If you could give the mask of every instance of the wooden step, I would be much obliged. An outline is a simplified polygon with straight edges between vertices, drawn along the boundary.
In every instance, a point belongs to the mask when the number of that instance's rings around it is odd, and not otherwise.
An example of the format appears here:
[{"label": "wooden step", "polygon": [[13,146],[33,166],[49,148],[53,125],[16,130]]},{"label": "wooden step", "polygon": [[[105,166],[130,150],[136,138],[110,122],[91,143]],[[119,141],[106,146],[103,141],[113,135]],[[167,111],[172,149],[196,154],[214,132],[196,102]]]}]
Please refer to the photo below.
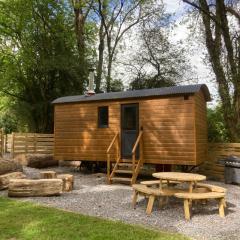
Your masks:
[{"label": "wooden step", "polygon": [[[132,159],[121,159],[121,163],[131,163],[132,165]],[[138,162],[138,160],[135,160],[135,164],[139,163]]]},{"label": "wooden step", "polygon": [[127,167],[132,168],[132,164],[128,163],[118,163],[118,166],[123,167]]},{"label": "wooden step", "polygon": [[131,182],[131,178],[115,177],[114,177],[110,179],[113,181],[124,182],[132,183]]},{"label": "wooden step", "polygon": [[119,173],[128,174],[132,174],[132,170],[131,170],[118,169],[113,172],[115,173]]}]

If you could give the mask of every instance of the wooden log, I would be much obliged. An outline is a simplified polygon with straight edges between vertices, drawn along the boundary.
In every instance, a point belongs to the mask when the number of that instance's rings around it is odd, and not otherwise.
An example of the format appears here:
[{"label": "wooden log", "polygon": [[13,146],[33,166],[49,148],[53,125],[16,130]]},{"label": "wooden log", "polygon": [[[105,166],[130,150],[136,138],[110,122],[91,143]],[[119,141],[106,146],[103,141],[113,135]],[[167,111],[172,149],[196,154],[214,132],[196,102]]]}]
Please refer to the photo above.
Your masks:
[{"label": "wooden log", "polygon": [[60,179],[39,179],[35,180],[29,179],[11,179],[9,183],[8,196],[11,197],[25,197],[46,196],[56,196],[61,194],[62,192],[63,181]]},{"label": "wooden log", "polygon": [[52,179],[57,178],[57,175],[55,171],[44,171],[40,172],[40,178],[43,179]]},{"label": "wooden log", "polygon": [[74,179],[73,175],[69,174],[61,174],[57,175],[58,180],[59,179],[62,179],[63,183],[63,191],[68,192],[73,190],[73,187]]},{"label": "wooden log", "polygon": [[58,165],[58,161],[53,159],[53,155],[51,154],[19,154],[14,158],[15,162],[16,162],[24,166],[26,166],[34,168],[43,168],[52,166],[56,166]]},{"label": "wooden log", "polygon": [[8,188],[9,182],[12,179],[21,179],[26,178],[26,174],[25,176],[22,172],[11,172],[13,173],[9,173],[2,175],[0,175],[0,190],[2,190]]},{"label": "wooden log", "polygon": [[59,161],[59,166],[64,166],[69,167],[80,168],[81,162],[82,161],[75,161],[65,160],[67,161],[61,160],[63,161]]},{"label": "wooden log", "polygon": [[22,171],[22,166],[19,164],[13,161],[4,159],[0,159],[0,175],[12,172],[21,171]]}]

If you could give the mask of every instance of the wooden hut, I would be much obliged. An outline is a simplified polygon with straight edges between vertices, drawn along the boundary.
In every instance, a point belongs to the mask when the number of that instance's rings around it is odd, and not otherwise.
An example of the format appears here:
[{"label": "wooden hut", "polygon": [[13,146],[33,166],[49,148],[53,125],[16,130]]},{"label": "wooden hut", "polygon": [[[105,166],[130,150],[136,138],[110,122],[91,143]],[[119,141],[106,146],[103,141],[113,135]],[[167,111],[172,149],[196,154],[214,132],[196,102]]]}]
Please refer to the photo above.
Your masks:
[{"label": "wooden hut", "polygon": [[[121,180],[135,182],[141,166],[146,163],[157,164],[186,165],[198,165],[204,161],[206,157],[207,147],[207,133],[206,102],[210,100],[210,95],[207,86],[203,84],[178,86],[171,87],[120,92],[102,93],[89,96],[85,95],[61,97],[53,101],[54,107],[54,119],[55,125],[54,129],[55,139],[54,159],[59,160],[104,161],[108,161],[108,176],[110,181],[115,180]],[[110,162],[117,162],[114,167],[110,172]],[[116,177],[121,173],[130,175],[127,177]]]}]

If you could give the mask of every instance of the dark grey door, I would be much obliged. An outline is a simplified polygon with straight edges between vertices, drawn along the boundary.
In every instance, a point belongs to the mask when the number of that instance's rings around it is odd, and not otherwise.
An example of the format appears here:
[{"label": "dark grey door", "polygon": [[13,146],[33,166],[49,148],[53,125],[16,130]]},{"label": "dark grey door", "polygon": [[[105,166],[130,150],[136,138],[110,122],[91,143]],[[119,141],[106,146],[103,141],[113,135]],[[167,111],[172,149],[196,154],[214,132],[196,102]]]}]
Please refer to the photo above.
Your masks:
[{"label": "dark grey door", "polygon": [[[138,135],[139,123],[139,113],[138,104],[124,104],[126,105],[121,105],[121,153],[123,158],[131,158],[132,154],[131,154],[133,147]],[[138,156],[139,148],[137,151],[137,158]]]}]

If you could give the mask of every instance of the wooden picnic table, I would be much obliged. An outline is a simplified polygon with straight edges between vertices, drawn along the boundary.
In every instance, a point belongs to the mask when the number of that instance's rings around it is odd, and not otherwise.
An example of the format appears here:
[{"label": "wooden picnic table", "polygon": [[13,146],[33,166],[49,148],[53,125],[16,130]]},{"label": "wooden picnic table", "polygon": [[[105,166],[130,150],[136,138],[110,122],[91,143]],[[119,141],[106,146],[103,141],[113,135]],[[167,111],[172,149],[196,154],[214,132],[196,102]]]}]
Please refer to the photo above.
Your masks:
[{"label": "wooden picnic table", "polygon": [[192,193],[193,191],[194,183],[195,185],[198,181],[202,181],[206,180],[206,176],[198,174],[189,173],[175,172],[156,172],[158,173],[153,173],[153,177],[160,179],[160,181],[159,186],[161,190],[163,187],[162,181],[165,180],[170,181],[174,181],[183,182],[189,183],[189,192]]}]

